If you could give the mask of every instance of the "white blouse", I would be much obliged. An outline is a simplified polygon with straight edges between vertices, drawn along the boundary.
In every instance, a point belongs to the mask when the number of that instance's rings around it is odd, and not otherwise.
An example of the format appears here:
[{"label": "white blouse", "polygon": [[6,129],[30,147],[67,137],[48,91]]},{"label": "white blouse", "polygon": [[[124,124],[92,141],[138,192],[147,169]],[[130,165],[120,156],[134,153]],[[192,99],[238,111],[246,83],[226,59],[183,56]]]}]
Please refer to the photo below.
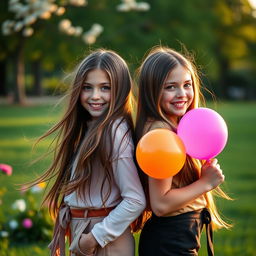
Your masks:
[{"label": "white blouse", "polygon": [[[105,203],[105,207],[110,207],[117,206],[103,220],[103,221],[96,224],[91,231],[95,238],[102,248],[110,242],[114,240],[122,234],[126,229],[141,213],[146,206],[146,202],[144,194],[138,175],[136,167],[134,163],[133,156],[134,147],[132,139],[129,133],[125,134],[128,129],[127,125],[124,121],[118,126],[120,120],[116,120],[112,126],[112,132],[114,140],[112,155],[114,160],[112,161],[113,175],[110,186],[111,186],[111,191],[110,195]],[[72,208],[87,208],[95,209],[102,208],[101,188],[103,180],[103,172],[101,164],[95,161],[93,165],[93,170],[91,184],[90,188],[87,188],[84,194],[85,200],[78,197],[76,191],[64,197],[64,202]],[[103,195],[107,193],[109,189],[109,185],[106,181],[103,187]],[[76,166],[78,159],[76,158],[73,165],[73,171]]]}]

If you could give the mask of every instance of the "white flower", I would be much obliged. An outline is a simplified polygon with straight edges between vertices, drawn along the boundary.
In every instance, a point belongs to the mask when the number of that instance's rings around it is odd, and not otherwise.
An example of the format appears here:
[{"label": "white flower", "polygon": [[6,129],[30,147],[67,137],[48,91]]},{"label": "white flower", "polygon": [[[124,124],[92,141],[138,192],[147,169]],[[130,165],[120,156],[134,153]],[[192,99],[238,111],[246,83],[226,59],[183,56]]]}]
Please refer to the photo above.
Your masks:
[{"label": "white flower", "polygon": [[19,32],[23,27],[24,26],[23,22],[17,22],[14,26],[14,30],[15,32]]},{"label": "white flower", "polygon": [[28,6],[19,6],[21,7],[17,9],[16,12],[16,18],[23,18],[27,16],[28,14],[29,16],[30,7]]},{"label": "white flower", "polygon": [[32,14],[34,15],[31,15],[27,16],[24,20],[24,24],[26,25],[30,25],[36,22],[37,17],[35,16],[37,15]]},{"label": "white flower", "polygon": [[150,5],[146,2],[140,2],[138,3],[134,0],[123,0],[122,3],[117,6],[117,10],[123,12],[127,12],[131,10],[142,11],[148,11],[150,9]]},{"label": "white flower", "polygon": [[136,4],[136,1],[134,0],[122,0],[122,2],[126,4],[131,6]]},{"label": "white flower", "polygon": [[14,26],[15,22],[11,20],[7,20],[2,23],[2,28],[12,28]]},{"label": "white flower", "polygon": [[17,200],[13,203],[12,207],[15,211],[16,209],[22,212],[25,211],[26,207],[26,203],[24,199],[21,199]]},{"label": "white flower", "polygon": [[96,24],[93,24],[90,30],[83,34],[82,38],[85,43],[87,44],[91,44],[95,43],[97,38],[102,32],[104,28],[100,24],[94,23]]},{"label": "white flower", "polygon": [[93,24],[91,28],[91,32],[96,36],[97,36],[103,32],[103,26],[100,25],[100,24],[94,23],[96,24]]},{"label": "white flower", "polygon": [[65,13],[66,9],[64,7],[60,7],[56,10],[55,14],[59,16],[63,15]]},{"label": "white flower", "polygon": [[15,21],[7,20],[6,21],[2,23],[2,31],[3,35],[10,35],[12,32],[13,27],[15,23],[13,22]]},{"label": "white flower", "polygon": [[21,3],[17,2],[13,3],[9,3],[9,11],[11,12],[18,13],[23,7],[23,5]]},{"label": "white flower", "polygon": [[51,17],[51,13],[52,12],[47,11],[43,12],[40,16],[41,19],[49,19]]},{"label": "white flower", "polygon": [[18,222],[16,220],[12,220],[8,222],[10,223],[9,224],[10,228],[14,230],[15,229],[18,227]]},{"label": "white flower", "polygon": [[56,12],[58,8],[59,7],[55,4],[51,4],[50,7],[49,11],[52,12]]},{"label": "white flower", "polygon": [[23,36],[27,37],[31,36],[34,32],[33,28],[29,27],[26,27],[23,31],[23,33],[22,31]]},{"label": "white flower", "polygon": [[67,35],[71,35],[69,36],[75,35],[76,30],[75,27],[71,26],[65,31]]},{"label": "white flower", "polygon": [[70,26],[71,28],[71,21],[67,19],[64,19],[60,21],[59,25],[59,29],[63,32],[65,32]]},{"label": "white flower", "polygon": [[13,34],[12,33],[12,31],[8,28],[2,28],[2,34],[6,36]]},{"label": "white flower", "polygon": [[11,5],[19,2],[19,0],[10,0],[9,3],[9,5]]},{"label": "white flower", "polygon": [[85,0],[69,0],[69,3],[74,6],[86,6],[87,5],[87,1]]},{"label": "white flower", "polygon": [[130,11],[131,8],[126,4],[124,3],[125,4],[120,4],[117,6],[117,10],[121,12],[126,12]]},{"label": "white flower", "polygon": [[31,9],[32,9],[41,13],[47,10],[47,5],[41,1],[36,0],[35,2],[31,3],[30,4]]},{"label": "white flower", "polygon": [[35,2],[39,0],[25,0],[26,3],[31,4],[35,3]]},{"label": "white flower", "polygon": [[84,33],[84,35],[82,37],[83,41],[87,44],[92,44],[96,42],[96,37],[93,35],[89,33]]},{"label": "white flower", "polygon": [[150,9],[150,5],[148,3],[144,2],[140,2],[139,4],[138,2],[135,8],[137,11],[148,11]]},{"label": "white flower", "polygon": [[83,30],[84,29],[80,26],[76,26],[78,27],[75,27],[75,34],[73,35],[77,36],[80,36],[82,34]]},{"label": "white flower", "polygon": [[7,237],[9,236],[9,233],[6,231],[0,231],[0,237],[4,237],[2,238]]}]

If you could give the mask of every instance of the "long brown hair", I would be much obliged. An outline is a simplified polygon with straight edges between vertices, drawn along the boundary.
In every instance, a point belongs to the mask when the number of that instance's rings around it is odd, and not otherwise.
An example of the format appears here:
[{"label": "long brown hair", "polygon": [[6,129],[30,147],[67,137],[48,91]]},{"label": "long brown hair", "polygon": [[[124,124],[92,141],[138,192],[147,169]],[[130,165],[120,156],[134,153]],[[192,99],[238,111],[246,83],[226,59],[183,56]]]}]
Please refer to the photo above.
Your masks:
[{"label": "long brown hair", "polygon": [[[66,110],[60,121],[38,139],[37,143],[52,134],[56,134],[54,140],[56,145],[53,151],[53,161],[51,165],[42,176],[35,180],[32,185],[40,182],[53,180],[53,183],[43,201],[43,204],[47,204],[52,215],[56,216],[64,195],[77,191],[79,196],[83,196],[82,192],[86,186],[90,186],[92,171],[92,161],[97,157],[104,168],[105,174],[104,182],[110,183],[111,179],[112,165],[111,165],[113,142],[112,138],[111,125],[115,120],[126,121],[129,128],[125,135],[132,131],[133,127],[130,104],[132,80],[126,63],[119,55],[112,51],[103,49],[99,49],[94,51],[81,61],[74,73],[75,75],[68,96],[68,102]],[[111,85],[111,98],[109,108],[99,117],[94,121],[92,129],[87,126],[87,122],[91,120],[91,116],[83,107],[80,102],[80,96],[83,84],[89,71],[95,69],[100,69],[106,72],[109,77]],[[72,182],[70,182],[71,174],[71,169],[75,154],[79,154],[77,166],[72,174]],[[110,187],[107,194],[103,195],[103,185],[102,183],[101,195],[103,207],[111,191]]]},{"label": "long brown hair", "polygon": [[[201,85],[199,76],[195,65],[194,64],[191,56],[186,57],[174,50],[167,47],[157,46],[152,49],[147,55],[138,70],[138,85],[139,89],[136,121],[135,130],[135,139],[137,144],[145,131],[145,125],[149,120],[160,121],[166,124],[174,131],[176,131],[176,125],[166,118],[160,107],[160,102],[161,94],[164,82],[170,72],[178,65],[180,65],[186,69],[191,74],[194,93],[194,97],[192,102],[187,111],[196,108],[201,104],[204,103],[204,98],[201,91]],[[188,185],[198,179],[200,175],[201,162],[188,156],[187,156],[185,164],[182,169],[177,175],[180,186]],[[205,196],[207,202],[207,206],[210,210],[212,214],[214,222],[214,227],[220,228],[223,227],[230,227],[227,223],[222,220],[218,213],[212,197],[212,193],[208,192]],[[142,226],[144,221],[150,214],[148,183],[148,178],[146,174],[140,170],[139,175],[144,189],[148,204],[143,217],[143,222],[141,217],[140,225]],[[222,198],[230,199],[219,187],[215,190]]]}]

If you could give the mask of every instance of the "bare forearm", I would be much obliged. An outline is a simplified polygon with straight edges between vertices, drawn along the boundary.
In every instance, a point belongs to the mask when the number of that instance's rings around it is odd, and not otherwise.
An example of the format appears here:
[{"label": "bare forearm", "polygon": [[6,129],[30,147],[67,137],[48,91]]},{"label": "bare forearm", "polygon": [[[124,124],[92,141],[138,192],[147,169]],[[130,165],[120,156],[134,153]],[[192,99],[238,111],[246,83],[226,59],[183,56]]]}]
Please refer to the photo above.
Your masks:
[{"label": "bare forearm", "polygon": [[[150,195],[151,200],[151,206],[153,211],[156,215],[161,216],[167,215],[185,206],[203,194],[210,190],[210,188],[204,183],[200,180],[197,181],[187,186],[180,188],[174,189],[170,189],[166,192],[161,195],[160,196],[155,193],[152,192]],[[155,192],[155,189],[151,190]]]},{"label": "bare forearm", "polygon": [[181,208],[185,206],[194,200],[198,197],[215,188],[223,182],[225,178],[220,167],[217,163],[217,159],[212,159],[209,161],[205,162],[201,169],[201,174],[200,179],[184,187],[175,189],[171,189],[173,180],[172,182],[173,177],[168,178],[160,180],[149,178],[149,182],[150,200],[152,209],[156,215],[163,216],[168,214]]}]

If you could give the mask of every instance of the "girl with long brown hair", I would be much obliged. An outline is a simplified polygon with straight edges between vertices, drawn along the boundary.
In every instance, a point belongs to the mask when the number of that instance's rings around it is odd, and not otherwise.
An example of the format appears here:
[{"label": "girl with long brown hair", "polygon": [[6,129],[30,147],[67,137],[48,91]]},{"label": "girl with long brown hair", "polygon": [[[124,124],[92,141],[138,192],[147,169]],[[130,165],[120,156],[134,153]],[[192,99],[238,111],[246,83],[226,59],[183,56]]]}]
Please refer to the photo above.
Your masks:
[{"label": "girl with long brown hair", "polygon": [[[206,226],[208,255],[214,255],[212,240],[212,228],[228,228],[230,225],[223,221],[217,211],[213,198],[213,191],[227,199],[231,199],[217,186],[224,182],[224,176],[216,159],[212,159],[208,162],[203,163],[198,160],[187,156],[186,161],[181,171],[174,176],[164,179],[156,179],[148,176],[140,170],[141,181],[143,185],[148,203],[146,212],[152,211],[152,217],[148,219],[143,228],[140,236],[139,249],[139,255],[144,256],[159,255],[157,256],[172,255],[198,255],[198,251],[200,247],[200,236],[204,223]],[[139,91],[137,116],[135,129],[136,141],[138,142],[143,135],[152,129],[163,128],[176,132],[180,118],[188,111],[192,109],[197,108],[203,99],[200,87],[200,80],[193,62],[181,54],[169,48],[160,46],[152,49],[146,57],[139,69],[138,76]]]},{"label": "girl with long brown hair", "polygon": [[36,182],[53,181],[50,189],[44,200],[53,216],[57,217],[54,230],[54,236],[50,245],[51,255],[65,255],[65,235],[69,234],[71,241],[70,247],[71,255],[107,255],[112,256],[119,255],[134,256],[134,240],[129,226],[141,213],[145,207],[145,198],[135,165],[133,157],[134,146],[133,141],[133,126],[131,114],[131,91],[132,81],[126,62],[116,53],[109,50],[99,49],[89,54],[77,67],[69,96],[68,106],[61,120],[39,139],[39,141],[53,134],[57,135],[55,139],[54,159],[50,167]]}]

